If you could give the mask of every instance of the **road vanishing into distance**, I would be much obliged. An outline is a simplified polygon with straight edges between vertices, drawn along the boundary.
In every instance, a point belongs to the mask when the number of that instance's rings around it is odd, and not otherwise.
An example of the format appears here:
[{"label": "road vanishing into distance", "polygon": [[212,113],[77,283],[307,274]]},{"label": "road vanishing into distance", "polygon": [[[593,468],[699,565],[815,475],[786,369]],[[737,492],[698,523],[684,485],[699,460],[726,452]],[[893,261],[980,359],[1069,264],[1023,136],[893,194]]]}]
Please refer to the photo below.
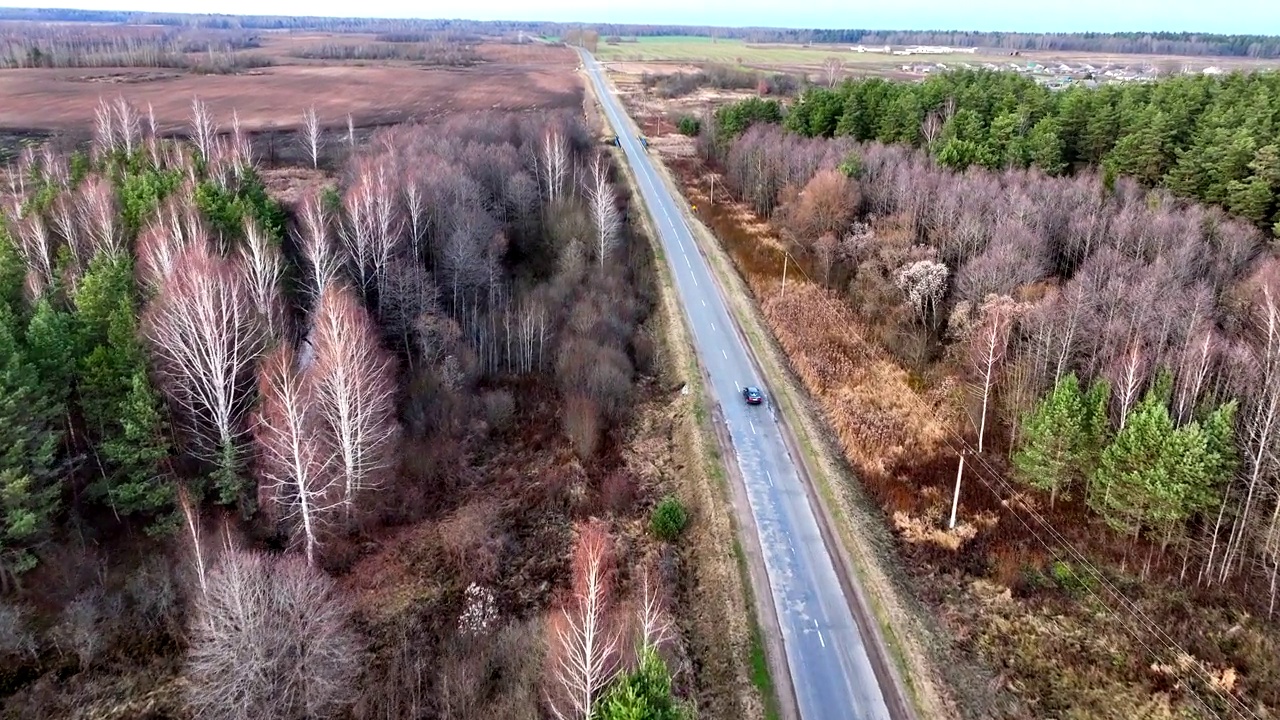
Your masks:
[{"label": "road vanishing into distance", "polygon": [[800,715],[805,720],[889,720],[890,715],[864,642],[842,589],[795,464],[784,442],[782,429],[773,415],[772,405],[747,406],[741,393],[742,386],[755,385],[768,394],[768,382],[755,373],[745,342],[732,323],[725,302],[672,194],[659,177],[606,80],[603,69],[589,53],[580,51],[583,63],[635,175],[645,203],[651,215],[693,335],[695,347],[710,378],[709,391],[725,419],[761,543],[767,575]]}]

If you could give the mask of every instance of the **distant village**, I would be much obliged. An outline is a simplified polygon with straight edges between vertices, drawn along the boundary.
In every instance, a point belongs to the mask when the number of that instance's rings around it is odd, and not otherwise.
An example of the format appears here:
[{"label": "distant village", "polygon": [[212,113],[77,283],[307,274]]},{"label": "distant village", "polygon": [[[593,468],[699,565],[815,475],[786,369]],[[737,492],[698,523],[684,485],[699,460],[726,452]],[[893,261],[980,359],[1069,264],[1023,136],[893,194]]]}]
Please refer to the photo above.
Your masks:
[{"label": "distant village", "polygon": [[[1051,89],[1061,89],[1076,85],[1095,87],[1099,85],[1138,82],[1149,82],[1171,73],[1170,68],[1160,68],[1147,64],[1136,66],[1129,64],[1107,63],[1096,65],[1086,62],[1073,64],[1054,61],[1043,63],[1032,60],[1022,60],[1015,50],[1005,59],[940,62],[919,61],[901,64],[900,70],[917,76],[957,69],[980,69],[1015,72],[1031,76]],[[895,48],[887,45],[872,47],[857,45],[852,50],[861,53],[879,53],[902,56],[945,55],[975,55],[979,49],[974,47],[914,46]],[[1182,65],[1176,72],[1183,74],[1198,72],[1208,75],[1222,74],[1227,71],[1214,65],[1197,71]]]}]

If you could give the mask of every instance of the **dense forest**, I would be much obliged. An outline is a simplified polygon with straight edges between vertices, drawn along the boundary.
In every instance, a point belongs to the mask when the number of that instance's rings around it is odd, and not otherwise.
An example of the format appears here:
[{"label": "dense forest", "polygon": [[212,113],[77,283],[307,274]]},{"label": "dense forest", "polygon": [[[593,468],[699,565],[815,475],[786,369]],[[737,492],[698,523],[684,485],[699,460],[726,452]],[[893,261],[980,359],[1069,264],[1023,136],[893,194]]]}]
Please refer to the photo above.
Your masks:
[{"label": "dense forest", "polygon": [[[843,289],[865,318],[878,318],[880,338],[918,369],[970,343],[988,354],[985,361],[1006,370],[983,381],[1005,419],[1020,475],[1055,498],[1061,492],[1082,495],[1107,522],[1134,535],[1151,532],[1168,542],[1188,536],[1204,549],[1204,569],[1227,579],[1246,550],[1268,557],[1277,540],[1273,512],[1254,517],[1259,499],[1275,504],[1276,470],[1271,461],[1275,406],[1269,402],[1277,315],[1274,261],[1258,231],[1218,210],[1184,202],[1166,190],[1149,191],[1132,179],[1083,170],[1072,177],[1054,177],[1010,163],[1001,173],[975,170],[959,173],[941,158],[907,146],[863,142],[869,117],[881,141],[906,140],[890,114],[863,113],[863,89],[889,89],[892,85],[875,81],[847,86],[852,113],[836,117],[836,124],[851,129],[833,140],[805,139],[775,124],[782,117],[775,102],[753,101],[720,110],[702,147],[724,165],[729,188],[791,233],[830,286]],[[899,219],[905,239],[891,243],[858,220],[867,216]],[[1001,76],[963,74],[907,91],[945,90],[946,83],[1013,82]],[[938,132],[945,144],[957,117],[983,117],[958,94],[955,115]],[[1237,463],[1230,438],[1237,440],[1243,487],[1230,483]],[[1170,88],[1204,88],[1207,81],[1172,81]],[[743,116],[757,120],[726,144],[716,140],[740,131]],[[1130,147],[1133,134],[1124,133],[1112,146]],[[1273,556],[1265,561],[1273,578],[1279,565]],[[991,96],[987,119],[1003,101]],[[807,109],[781,121],[790,128]],[[1115,150],[1097,155],[1118,165]],[[1205,457],[1201,469],[1190,458]]]},{"label": "dense forest", "polygon": [[[862,129],[813,138],[788,130],[823,115],[755,97],[703,117],[699,153],[743,210],[765,219],[796,260],[783,293],[779,250],[742,229],[734,210],[710,213],[795,372],[821,407],[860,483],[885,513],[924,595],[934,600],[962,646],[1000,667],[1032,716],[1134,717],[1153,700],[1169,701],[1166,669],[1180,678],[1172,713],[1231,713],[1280,703],[1280,689],[1268,670],[1280,597],[1280,436],[1280,263],[1270,246],[1273,216],[1244,218],[1070,155],[1075,171],[1052,175],[1020,162],[953,168],[936,150],[950,132],[941,118],[933,147],[922,142],[923,111],[909,131],[859,100],[881,91],[910,99],[931,92],[985,129],[1018,95],[964,90],[979,83],[1023,87],[1013,77],[964,74],[913,85],[863,81],[837,90],[853,100],[833,104],[832,124]],[[1273,108],[1226,96],[1250,90],[1263,97],[1271,77],[1179,80],[1146,89],[1099,91],[1127,110],[1146,97],[1152,114],[1177,90],[1221,97],[1202,117],[1235,111],[1242,140]],[[960,453],[965,455],[957,528],[947,530]],[[686,175],[686,193],[707,185],[701,170]],[[1211,677],[1224,671],[1238,679],[1225,694]],[[1244,168],[1275,135],[1251,141]],[[1112,149],[1131,147],[1134,135],[1120,131]],[[1228,149],[1204,140],[1203,149],[1218,159]],[[1111,149],[1093,156],[1115,165]],[[1094,101],[1082,90],[1073,103]],[[956,87],[954,102],[939,90]]]},{"label": "dense forest", "polygon": [[[939,164],[959,172],[976,165],[993,171],[1034,167],[1052,176],[1100,166],[1109,187],[1117,176],[1129,176],[1150,187],[1164,187],[1179,195],[1221,206],[1271,232],[1278,221],[1280,178],[1280,74],[1268,73],[1172,77],[1148,84],[1105,85],[1094,89],[1078,86],[1056,92],[1018,74],[981,71],[943,73],[914,84],[875,79],[850,80],[836,89],[812,88],[786,111],[785,128],[805,136],[847,136],[856,140],[906,144],[926,149]],[[758,117],[768,122],[781,117],[781,108],[762,108],[755,104],[727,107],[719,114],[726,134],[735,134]]]},{"label": "dense forest", "polygon": [[[1259,35],[1230,35],[1178,32],[1064,33],[1034,33],[841,29],[810,29],[617,24],[586,24],[603,36],[695,36],[740,39],[751,42],[885,45],[923,44],[997,48],[1007,50],[1032,50],[1269,58],[1280,57],[1280,37]],[[561,37],[570,31],[584,27],[583,23],[453,20],[209,15],[26,8],[2,8],[0,19],[54,22],[84,22],[201,27],[215,29],[318,29],[336,32],[434,32],[445,31],[486,35],[522,32]]]},{"label": "dense forest", "polygon": [[497,113],[383,130],[339,164],[336,181],[287,208],[266,193],[250,143],[237,125],[225,133],[207,105],[194,101],[188,140],[162,139],[124,98],[102,104],[91,153],[31,147],[8,173],[0,238],[0,430],[5,436],[0,491],[0,713],[5,717],[65,717],[103,704],[132,717],[681,718],[668,665],[684,657],[671,614],[677,567],[670,548],[689,518],[678,499],[663,499],[624,462],[621,442],[654,364],[652,259],[646,243],[633,239],[608,156],[593,148],[579,117]]}]

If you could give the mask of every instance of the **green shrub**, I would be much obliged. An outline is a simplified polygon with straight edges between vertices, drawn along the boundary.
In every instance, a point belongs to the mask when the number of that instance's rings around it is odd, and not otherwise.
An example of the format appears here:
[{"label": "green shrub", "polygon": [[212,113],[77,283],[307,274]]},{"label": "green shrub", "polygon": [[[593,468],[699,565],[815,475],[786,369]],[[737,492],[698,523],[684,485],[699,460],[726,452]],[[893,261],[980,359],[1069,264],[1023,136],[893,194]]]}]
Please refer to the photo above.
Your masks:
[{"label": "green shrub", "polygon": [[677,129],[681,134],[692,137],[699,134],[701,127],[701,122],[698,118],[689,115],[685,115],[680,117],[677,123]]},{"label": "green shrub", "polygon": [[680,500],[674,496],[668,495],[661,500],[654,511],[651,522],[651,527],[655,536],[662,540],[671,542],[677,539],[688,524],[689,519],[688,512]]}]

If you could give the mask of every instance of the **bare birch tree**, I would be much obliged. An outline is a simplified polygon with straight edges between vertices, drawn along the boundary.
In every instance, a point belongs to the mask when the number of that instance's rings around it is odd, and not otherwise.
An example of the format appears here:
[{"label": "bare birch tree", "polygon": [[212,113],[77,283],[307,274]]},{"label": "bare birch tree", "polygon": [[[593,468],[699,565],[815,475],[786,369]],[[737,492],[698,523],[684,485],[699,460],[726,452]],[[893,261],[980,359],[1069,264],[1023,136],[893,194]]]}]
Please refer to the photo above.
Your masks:
[{"label": "bare birch tree", "polygon": [[1147,366],[1145,356],[1137,340],[1132,340],[1124,354],[1110,369],[1109,375],[1113,385],[1118,406],[1118,425],[1121,430],[1125,427],[1129,413],[1136,404],[1146,375]]},{"label": "bare birch tree", "polygon": [[588,204],[596,230],[596,251],[599,266],[602,270],[606,259],[618,243],[621,226],[621,216],[616,204],[616,198],[613,186],[608,177],[608,170],[603,154],[597,154],[593,160],[587,193]]},{"label": "bare birch tree", "polygon": [[589,720],[596,698],[618,672],[621,637],[610,616],[614,564],[612,541],[603,523],[595,519],[580,527],[573,557],[573,592],[550,623],[549,680],[552,686],[547,695],[552,714],[560,720]]},{"label": "bare birch tree", "polygon": [[125,153],[130,156],[141,146],[142,132],[141,116],[137,109],[121,95],[118,95],[113,106],[115,123],[117,124],[117,136],[120,144]]},{"label": "bare birch tree", "polygon": [[570,159],[568,145],[563,135],[558,130],[551,130],[544,135],[540,162],[540,171],[542,178],[546,204],[552,205],[561,199],[567,181],[570,168]]},{"label": "bare birch tree", "polygon": [[217,134],[217,125],[211,113],[205,103],[197,96],[193,96],[191,107],[190,121],[191,125],[191,137],[202,157],[207,161],[211,161]]},{"label": "bare birch tree", "polygon": [[42,215],[38,213],[31,213],[17,224],[17,247],[27,268],[26,289],[29,296],[33,300],[42,297],[48,288],[53,284],[54,276],[53,269],[54,239]]},{"label": "bare birch tree", "polygon": [[970,360],[979,377],[978,388],[981,395],[982,404],[978,428],[978,453],[983,451],[986,422],[993,389],[998,381],[998,375],[1007,353],[1011,326],[1018,309],[1013,300],[1006,296],[989,296],[980,311],[979,327],[972,337],[970,345]]},{"label": "bare birch tree", "polygon": [[100,97],[94,111],[94,150],[99,157],[108,155],[114,151],[117,146],[116,125],[114,121],[114,114],[110,103],[104,98]]},{"label": "bare birch tree", "polygon": [[292,526],[293,537],[303,545],[308,564],[315,565],[323,530],[328,525],[332,515],[344,502],[340,477],[335,471],[332,452],[319,426],[319,419],[313,410],[314,390],[309,373],[300,372],[295,351],[286,343],[281,343],[262,363],[259,380],[262,401],[254,423],[254,435],[259,452],[259,495],[264,505],[281,509],[281,519]]},{"label": "bare birch tree", "polygon": [[241,125],[237,110],[233,109],[232,116],[232,131],[230,153],[237,177],[242,176],[245,170],[253,167],[255,163],[251,141]]},{"label": "bare birch tree", "polygon": [[313,104],[303,114],[303,139],[314,169],[318,169],[318,161],[323,141],[321,124]]},{"label": "bare birch tree", "polygon": [[834,88],[839,81],[843,73],[844,67],[844,60],[835,56],[831,56],[824,59],[822,65],[822,72],[828,88]]},{"label": "bare birch tree", "polygon": [[244,417],[251,395],[253,368],[265,342],[251,294],[235,264],[214,254],[207,243],[191,243],[181,250],[169,275],[150,304],[144,318],[145,333],[152,344],[163,388],[179,411],[199,455],[217,466],[223,503],[236,500],[241,488],[237,477],[241,440],[246,432]]},{"label": "bare birch tree", "polygon": [[148,102],[147,109],[147,130],[145,141],[149,157],[153,165],[157,167],[161,165],[160,143],[159,128],[152,103]]},{"label": "bare birch tree", "polygon": [[264,328],[274,340],[278,341],[285,335],[285,305],[281,291],[284,272],[284,260],[280,249],[255,220],[247,217],[244,222],[245,241],[239,247],[239,265],[245,276],[246,283],[255,306],[263,318]]},{"label": "bare birch tree", "polygon": [[89,243],[92,248],[91,254],[96,255],[101,253],[115,255],[125,252],[121,229],[118,223],[119,214],[117,210],[115,194],[109,181],[94,175],[87,178],[82,182],[76,199],[80,215],[83,220]]},{"label": "bare birch tree", "polygon": [[314,303],[318,303],[322,291],[337,277],[341,264],[336,247],[333,240],[329,213],[319,195],[311,195],[304,200],[298,216],[298,225],[295,234],[306,262],[306,289],[311,295]]},{"label": "bare birch tree", "polygon": [[[1280,268],[1273,263],[1266,263],[1253,280],[1255,295],[1253,311],[1260,337],[1257,342],[1253,360],[1256,370],[1255,391],[1247,400],[1243,415],[1244,495],[1222,553],[1218,579],[1223,583],[1242,562],[1244,540],[1255,530],[1252,524],[1255,506],[1266,493],[1276,470],[1276,448],[1280,433]],[[1215,528],[1209,563],[1213,562],[1217,547],[1217,528]]]},{"label": "bare birch tree", "polygon": [[379,345],[377,328],[356,296],[347,289],[332,283],[322,294],[314,321],[311,339],[315,358],[310,371],[314,375],[316,408],[334,444],[345,510],[349,518],[357,493],[380,486],[399,430],[394,413],[395,377],[392,357]]}]

